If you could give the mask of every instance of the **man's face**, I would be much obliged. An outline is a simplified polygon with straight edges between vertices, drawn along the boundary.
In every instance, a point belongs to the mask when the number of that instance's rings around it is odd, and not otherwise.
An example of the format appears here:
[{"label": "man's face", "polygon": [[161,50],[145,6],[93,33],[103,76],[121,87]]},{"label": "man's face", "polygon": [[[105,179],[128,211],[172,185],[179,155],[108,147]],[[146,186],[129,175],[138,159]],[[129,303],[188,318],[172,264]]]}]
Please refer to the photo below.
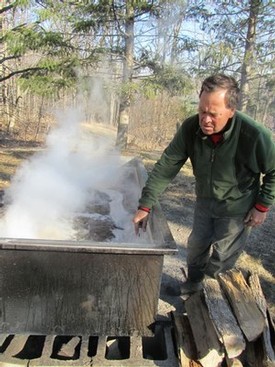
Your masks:
[{"label": "man's face", "polygon": [[199,122],[201,129],[204,134],[209,135],[222,131],[226,125],[228,121],[235,113],[235,109],[226,108],[225,99],[226,90],[221,89],[213,92],[207,92],[203,91],[200,98],[199,107]]}]

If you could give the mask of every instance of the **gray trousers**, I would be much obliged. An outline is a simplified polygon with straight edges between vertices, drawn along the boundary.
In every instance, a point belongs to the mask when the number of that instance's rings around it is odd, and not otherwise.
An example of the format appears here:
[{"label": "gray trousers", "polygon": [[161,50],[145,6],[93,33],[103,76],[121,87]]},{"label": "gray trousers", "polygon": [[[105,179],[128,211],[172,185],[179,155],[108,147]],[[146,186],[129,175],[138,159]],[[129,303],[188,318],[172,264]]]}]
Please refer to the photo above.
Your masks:
[{"label": "gray trousers", "polygon": [[244,225],[244,216],[240,217],[220,217],[213,215],[214,209],[212,201],[197,201],[194,214],[193,228],[188,240],[187,254],[188,278],[192,281],[201,281],[205,274],[215,278],[219,272],[223,272],[233,267],[244,247],[250,232],[251,228]]}]

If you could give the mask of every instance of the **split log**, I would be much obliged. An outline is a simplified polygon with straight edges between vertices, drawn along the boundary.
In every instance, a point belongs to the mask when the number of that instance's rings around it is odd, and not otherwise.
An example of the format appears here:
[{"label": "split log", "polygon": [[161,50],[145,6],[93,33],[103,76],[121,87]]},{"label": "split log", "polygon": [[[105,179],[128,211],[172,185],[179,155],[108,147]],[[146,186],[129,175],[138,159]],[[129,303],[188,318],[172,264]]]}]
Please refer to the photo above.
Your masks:
[{"label": "split log", "polygon": [[190,324],[188,319],[186,315],[178,314],[172,312],[171,315],[173,322],[175,330],[175,337],[177,346],[178,356],[182,367],[190,367],[191,360],[197,360],[197,352]]},{"label": "split log", "polygon": [[259,278],[257,274],[253,274],[249,276],[248,281],[250,287],[253,295],[259,308],[263,314],[265,323],[263,333],[261,338],[264,356],[264,360],[267,364],[267,362],[271,362],[275,363],[275,357],[273,348],[271,342],[271,336],[270,338],[271,333],[267,314],[267,307],[266,300],[261,287]]},{"label": "split log", "polygon": [[209,315],[214,325],[220,340],[223,343],[229,358],[234,358],[241,354],[244,349],[246,345],[243,335],[231,310],[227,300],[223,296],[221,288],[217,280],[213,279],[208,279],[204,281],[204,290],[205,300],[209,311]]},{"label": "split log", "polygon": [[251,290],[245,280],[243,275],[240,271],[236,269],[232,269],[224,273],[219,274],[219,281],[225,293],[228,298],[241,329],[249,342],[257,339],[262,333],[264,329],[265,323],[264,317],[262,313],[259,309],[253,296]]},{"label": "split log", "polygon": [[196,345],[198,358],[197,360],[200,362],[203,367],[218,367],[224,358],[224,354],[221,343],[220,343],[212,322],[209,316],[207,308],[200,292],[192,294],[185,302],[185,306],[190,323]]}]

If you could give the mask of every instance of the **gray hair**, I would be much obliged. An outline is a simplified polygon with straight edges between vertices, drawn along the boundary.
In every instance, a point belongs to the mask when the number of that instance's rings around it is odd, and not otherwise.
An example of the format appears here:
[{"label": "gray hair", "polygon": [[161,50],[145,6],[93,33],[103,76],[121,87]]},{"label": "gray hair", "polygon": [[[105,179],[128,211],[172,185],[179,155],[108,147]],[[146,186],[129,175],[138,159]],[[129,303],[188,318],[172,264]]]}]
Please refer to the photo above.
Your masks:
[{"label": "gray hair", "polygon": [[240,90],[237,82],[233,77],[224,75],[225,74],[216,74],[208,77],[204,80],[202,84],[201,89],[199,96],[201,96],[201,95],[204,91],[208,93],[216,91],[220,89],[227,90],[226,94],[225,95],[225,99],[226,107],[232,109],[236,109],[239,101]]}]

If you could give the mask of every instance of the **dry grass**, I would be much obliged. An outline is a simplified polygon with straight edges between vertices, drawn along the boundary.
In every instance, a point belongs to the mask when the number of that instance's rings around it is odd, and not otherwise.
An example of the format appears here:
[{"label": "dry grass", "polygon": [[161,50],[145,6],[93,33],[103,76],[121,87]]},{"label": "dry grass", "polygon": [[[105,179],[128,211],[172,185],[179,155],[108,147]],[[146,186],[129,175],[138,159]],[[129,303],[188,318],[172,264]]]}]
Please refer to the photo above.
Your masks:
[{"label": "dry grass", "polygon": [[12,177],[21,163],[33,154],[38,148],[5,148],[0,151],[0,189],[5,189],[10,185],[10,181]]}]

